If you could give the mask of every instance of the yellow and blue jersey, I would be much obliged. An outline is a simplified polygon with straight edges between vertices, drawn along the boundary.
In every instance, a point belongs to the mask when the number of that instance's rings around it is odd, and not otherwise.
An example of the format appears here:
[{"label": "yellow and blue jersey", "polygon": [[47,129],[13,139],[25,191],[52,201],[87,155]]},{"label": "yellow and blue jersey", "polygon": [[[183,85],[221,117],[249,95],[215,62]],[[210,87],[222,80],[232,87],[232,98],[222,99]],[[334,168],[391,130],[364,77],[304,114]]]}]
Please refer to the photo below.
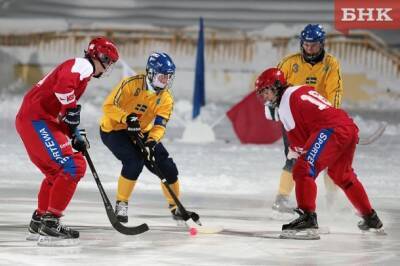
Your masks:
[{"label": "yellow and blue jersey", "polygon": [[323,96],[336,108],[340,107],[343,94],[343,88],[340,67],[339,63],[335,57],[330,54],[325,52],[323,60],[313,65],[305,61],[300,52],[288,56],[281,60],[277,67],[283,71],[287,80],[287,82],[293,85],[301,85],[305,84],[313,86],[317,92]]},{"label": "yellow and blue jersey", "polygon": [[129,114],[134,113],[139,117],[140,126],[143,133],[148,133],[148,137],[159,142],[165,134],[166,125],[171,116],[174,103],[173,97],[171,91],[167,88],[158,93],[148,88],[145,75],[136,75],[122,80],[111,92],[106,99],[103,105],[103,115],[101,119],[100,126],[102,131],[106,132],[122,130],[127,128],[126,122],[126,118]]}]

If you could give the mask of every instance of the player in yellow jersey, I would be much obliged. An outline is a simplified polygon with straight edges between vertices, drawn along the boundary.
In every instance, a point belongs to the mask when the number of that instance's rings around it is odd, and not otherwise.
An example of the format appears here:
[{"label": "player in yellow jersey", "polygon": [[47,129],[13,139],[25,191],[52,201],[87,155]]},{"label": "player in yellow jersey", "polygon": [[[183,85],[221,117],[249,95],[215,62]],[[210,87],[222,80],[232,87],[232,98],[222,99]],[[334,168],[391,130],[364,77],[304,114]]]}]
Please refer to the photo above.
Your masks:
[{"label": "player in yellow jersey", "polygon": [[[277,67],[284,72],[287,82],[293,85],[300,85],[307,84],[315,87],[316,91],[326,98],[335,107],[339,109],[343,93],[342,80],[339,63],[334,56],[326,52],[324,48],[325,36],[325,32],[321,25],[317,24],[308,24],[300,34],[300,52],[287,56],[279,63]],[[288,147],[287,135],[283,129],[283,137],[285,149],[285,154],[287,158],[280,179],[279,190],[272,208],[280,213],[292,213],[293,211],[289,203],[288,198],[294,186],[292,174],[292,169],[295,160],[290,158]],[[327,192],[327,203],[332,202],[336,192],[337,188],[326,173],[324,179],[325,185]],[[266,107],[266,112],[270,111],[269,116],[274,115],[274,110],[270,110]]]},{"label": "player in yellow jersey", "polygon": [[[110,93],[103,104],[103,110],[104,114],[101,120],[100,131],[102,141],[122,164],[122,169],[118,181],[115,212],[120,222],[128,222],[128,202],[138,178],[144,166],[154,173],[148,160],[155,162],[165,177],[173,192],[179,197],[178,169],[161,141],[165,133],[167,123],[171,116],[174,103],[170,90],[175,72],[175,65],[167,53],[153,53],[148,58],[145,75],[138,75],[123,79]],[[174,219],[178,221],[182,219],[173,199],[166,189],[162,184],[163,193],[167,200]],[[138,137],[142,138],[146,151],[141,150],[132,140]]]}]

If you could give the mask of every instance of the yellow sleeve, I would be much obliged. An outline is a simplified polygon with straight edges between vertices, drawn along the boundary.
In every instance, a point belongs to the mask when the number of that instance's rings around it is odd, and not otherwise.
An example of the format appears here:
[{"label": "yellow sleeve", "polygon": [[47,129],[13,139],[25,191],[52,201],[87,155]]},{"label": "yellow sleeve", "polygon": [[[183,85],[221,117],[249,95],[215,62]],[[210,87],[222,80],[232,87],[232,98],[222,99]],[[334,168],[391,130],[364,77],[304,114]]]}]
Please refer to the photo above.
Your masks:
[{"label": "yellow sleeve", "polygon": [[165,134],[166,129],[166,125],[172,114],[173,106],[174,104],[173,99],[169,92],[164,92],[167,93],[165,98],[163,99],[162,104],[158,107],[155,118],[154,125],[150,131],[149,130],[149,134],[148,138],[156,140],[158,142],[162,139]]},{"label": "yellow sleeve", "polygon": [[327,76],[325,89],[326,93],[327,99],[334,107],[339,108],[341,104],[343,93],[343,88],[341,72],[339,63],[335,58],[331,58],[331,68]]},{"label": "yellow sleeve", "polygon": [[127,85],[127,79],[123,79],[112,91],[108,96],[105,101],[103,105],[103,111],[106,116],[111,119],[114,120],[119,123],[125,123],[126,118],[128,114],[120,107],[124,105],[123,104],[124,100],[128,98],[129,89]]},{"label": "yellow sleeve", "polygon": [[290,62],[289,57],[286,57],[280,61],[277,66],[277,68],[278,68],[283,72],[286,79],[288,79],[289,75],[289,73],[291,70],[291,66]]}]

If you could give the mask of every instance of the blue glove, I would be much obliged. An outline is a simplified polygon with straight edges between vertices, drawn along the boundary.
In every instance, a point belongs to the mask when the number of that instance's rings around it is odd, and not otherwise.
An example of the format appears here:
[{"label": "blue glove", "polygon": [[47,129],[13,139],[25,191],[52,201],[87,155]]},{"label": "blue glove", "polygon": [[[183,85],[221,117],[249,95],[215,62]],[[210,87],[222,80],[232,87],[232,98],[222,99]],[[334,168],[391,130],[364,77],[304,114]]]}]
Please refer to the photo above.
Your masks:
[{"label": "blue glove", "polygon": [[72,137],[71,144],[74,149],[80,152],[84,152],[86,150],[90,148],[90,144],[87,138],[87,133],[85,129],[79,129],[77,134],[75,131]]}]

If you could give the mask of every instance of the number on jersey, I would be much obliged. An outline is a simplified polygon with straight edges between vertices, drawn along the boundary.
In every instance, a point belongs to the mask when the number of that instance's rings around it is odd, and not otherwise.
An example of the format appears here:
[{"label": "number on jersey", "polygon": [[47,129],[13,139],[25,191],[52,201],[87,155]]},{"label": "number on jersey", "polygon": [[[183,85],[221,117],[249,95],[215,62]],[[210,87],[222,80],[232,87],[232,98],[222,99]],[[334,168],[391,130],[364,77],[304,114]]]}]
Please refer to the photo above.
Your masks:
[{"label": "number on jersey", "polygon": [[305,101],[309,101],[311,103],[315,105],[317,105],[319,110],[323,110],[329,107],[332,107],[331,103],[327,100],[321,95],[317,92],[312,90],[307,92],[309,93],[307,94],[302,94],[300,98]]}]

